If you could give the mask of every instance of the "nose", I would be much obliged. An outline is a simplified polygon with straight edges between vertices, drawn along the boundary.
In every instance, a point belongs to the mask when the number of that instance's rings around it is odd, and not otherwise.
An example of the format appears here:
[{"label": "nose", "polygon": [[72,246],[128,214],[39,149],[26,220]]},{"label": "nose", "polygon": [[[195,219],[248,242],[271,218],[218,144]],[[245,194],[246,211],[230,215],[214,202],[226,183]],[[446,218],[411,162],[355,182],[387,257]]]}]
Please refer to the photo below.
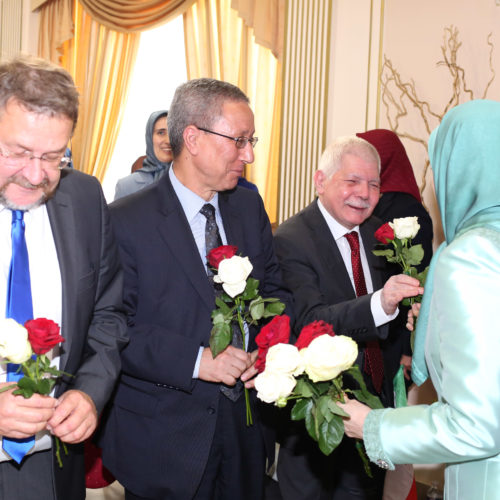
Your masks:
[{"label": "nose", "polygon": [[44,179],[46,174],[41,160],[37,157],[33,157],[28,160],[23,170],[23,175],[31,184],[36,185],[40,184]]},{"label": "nose", "polygon": [[357,195],[362,198],[366,200],[369,196],[369,184],[366,182],[359,182],[358,184]]},{"label": "nose", "polygon": [[245,147],[240,150],[241,152],[240,157],[245,163],[250,164],[254,162],[254,153],[252,145],[248,142]]}]

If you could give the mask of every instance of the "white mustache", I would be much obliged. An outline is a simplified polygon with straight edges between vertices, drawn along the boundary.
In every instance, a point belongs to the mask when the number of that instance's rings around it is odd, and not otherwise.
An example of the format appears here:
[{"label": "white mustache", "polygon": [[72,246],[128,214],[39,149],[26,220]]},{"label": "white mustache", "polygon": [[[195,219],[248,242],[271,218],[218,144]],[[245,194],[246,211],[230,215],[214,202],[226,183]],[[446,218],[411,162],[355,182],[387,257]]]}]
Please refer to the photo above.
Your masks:
[{"label": "white mustache", "polygon": [[345,203],[347,205],[356,208],[362,209],[366,209],[370,207],[370,205],[368,202],[360,200],[358,201],[347,200]]}]

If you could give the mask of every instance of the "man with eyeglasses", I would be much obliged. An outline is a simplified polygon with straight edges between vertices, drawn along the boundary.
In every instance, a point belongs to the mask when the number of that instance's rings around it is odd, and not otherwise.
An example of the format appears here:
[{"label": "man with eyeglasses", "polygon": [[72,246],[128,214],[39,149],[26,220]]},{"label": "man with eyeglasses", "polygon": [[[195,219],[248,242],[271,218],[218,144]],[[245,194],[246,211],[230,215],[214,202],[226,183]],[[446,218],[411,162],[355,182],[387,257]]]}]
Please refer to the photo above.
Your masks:
[{"label": "man with eyeglasses", "polygon": [[[209,348],[212,312],[215,308],[215,292],[210,280],[205,256],[214,229],[221,243],[236,245],[241,256],[248,256],[253,266],[252,276],[260,280],[260,294],[289,301],[289,294],[282,287],[278,264],[273,250],[271,228],[262,200],[256,192],[237,186],[238,179],[254,158],[254,118],[246,96],[240,89],[226,82],[203,78],[187,82],[177,89],[169,111],[168,128],[174,159],[171,169],[156,184],[111,204],[112,223],[118,239],[125,273],[125,301],[128,309],[130,344],[122,353],[123,371],[106,426],[103,444],[104,463],[125,487],[127,499],[180,499],[257,500],[263,497],[266,452],[261,421],[254,391],[250,391],[254,424],[246,426],[244,394],[237,393],[242,380],[251,389],[256,357],[254,338],[257,332],[251,327],[247,348],[231,345],[214,359]],[[235,395],[221,386],[236,387]]]},{"label": "man with eyeglasses", "polygon": [[[105,201],[98,180],[66,167],[68,160],[64,155],[78,118],[78,94],[69,73],[42,61],[16,59],[0,64],[0,259],[1,264],[0,299],[5,311],[3,318],[11,318],[22,324],[28,319],[43,317],[59,323],[65,341],[48,352],[53,365],[66,373],[50,396],[33,395],[28,399],[13,395],[12,383],[16,367],[0,357],[0,414],[0,433],[2,440],[0,455],[0,498],[22,500],[37,498],[64,500],[85,498],[83,441],[93,433],[98,417],[111,393],[120,369],[119,351],[126,343],[125,317],[122,311],[122,276]],[[61,451],[62,469],[55,459],[56,444],[52,435],[67,445],[68,455]]]}]

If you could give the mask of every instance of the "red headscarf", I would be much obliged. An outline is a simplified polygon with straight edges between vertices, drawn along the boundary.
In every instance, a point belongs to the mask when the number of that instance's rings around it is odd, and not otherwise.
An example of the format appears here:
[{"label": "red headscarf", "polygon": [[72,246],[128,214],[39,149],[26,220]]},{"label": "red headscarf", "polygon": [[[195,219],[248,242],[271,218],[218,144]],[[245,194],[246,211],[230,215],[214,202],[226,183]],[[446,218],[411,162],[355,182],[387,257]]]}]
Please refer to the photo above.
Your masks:
[{"label": "red headscarf", "polygon": [[390,130],[382,129],[375,129],[362,133],[357,133],[356,135],[372,144],[378,151],[381,161],[381,185],[380,192],[403,192],[409,194],[414,197],[417,201],[421,202],[421,197],[411,164],[402,143],[397,134]]}]

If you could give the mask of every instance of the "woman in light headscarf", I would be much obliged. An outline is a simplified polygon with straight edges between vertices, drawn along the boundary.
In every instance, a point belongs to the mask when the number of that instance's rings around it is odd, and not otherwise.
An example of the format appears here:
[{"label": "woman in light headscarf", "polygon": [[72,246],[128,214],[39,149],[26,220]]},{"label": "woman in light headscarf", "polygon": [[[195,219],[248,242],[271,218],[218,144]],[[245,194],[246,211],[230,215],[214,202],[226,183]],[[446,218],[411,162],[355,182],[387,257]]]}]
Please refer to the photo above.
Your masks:
[{"label": "woman in light headscarf", "polygon": [[167,122],[168,110],[161,110],[152,113],[149,118],[146,127],[146,157],[142,163],[142,167],[126,177],[118,181],[115,190],[115,200],[133,193],[140,190],[159,179],[161,176],[167,172],[173,158],[168,135]]},{"label": "woman in light headscarf", "polygon": [[432,260],[417,326],[412,375],[417,384],[422,384],[429,375],[438,395],[438,401],[431,405],[419,405],[396,409],[372,410],[351,399],[343,408],[352,416],[344,421],[348,436],[363,438],[370,459],[382,467],[393,469],[393,464],[412,463],[448,463],[445,473],[445,499],[450,500],[491,500],[500,498],[500,319],[497,313],[500,298],[500,103],[477,99],[451,109],[430,137],[429,152],[445,238]]}]

